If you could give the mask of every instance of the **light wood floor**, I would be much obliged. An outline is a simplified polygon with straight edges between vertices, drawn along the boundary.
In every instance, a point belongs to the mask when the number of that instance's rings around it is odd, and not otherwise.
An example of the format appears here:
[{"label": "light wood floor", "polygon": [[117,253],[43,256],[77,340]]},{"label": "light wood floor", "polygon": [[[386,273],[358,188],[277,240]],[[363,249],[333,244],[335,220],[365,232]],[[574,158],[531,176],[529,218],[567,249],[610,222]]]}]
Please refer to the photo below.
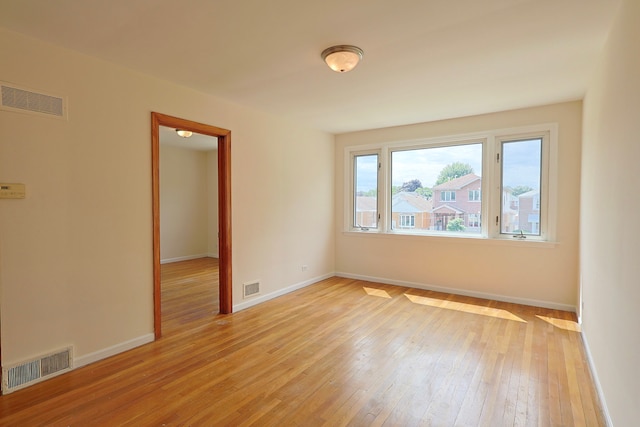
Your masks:
[{"label": "light wood floor", "polygon": [[161,340],[0,398],[0,426],[70,425],[139,426],[255,425],[260,426],[370,426],[604,426],[585,358],[582,342],[571,313],[529,307],[341,278],[332,278],[232,315],[216,315],[217,292],[202,281],[203,262],[206,268],[205,281],[216,281],[215,268],[210,259],[166,265],[163,275],[163,312],[165,335]]},{"label": "light wood floor", "polygon": [[179,334],[209,323],[219,313],[218,272],[219,261],[215,258],[201,258],[198,259],[161,265],[161,291],[162,329],[163,337]]}]

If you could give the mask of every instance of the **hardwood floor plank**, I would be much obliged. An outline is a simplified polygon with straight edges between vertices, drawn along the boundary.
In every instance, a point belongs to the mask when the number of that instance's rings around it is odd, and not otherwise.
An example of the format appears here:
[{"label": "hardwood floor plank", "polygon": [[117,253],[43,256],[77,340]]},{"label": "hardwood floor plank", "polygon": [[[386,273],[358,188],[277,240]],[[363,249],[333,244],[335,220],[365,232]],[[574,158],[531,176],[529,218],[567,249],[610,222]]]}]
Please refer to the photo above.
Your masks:
[{"label": "hardwood floor plank", "polygon": [[163,339],[5,396],[0,397],[0,425],[103,426],[207,426],[228,425],[381,426],[386,425],[465,426],[605,425],[579,333],[551,320],[575,321],[574,314],[343,278],[334,277],[231,315],[218,315],[217,261],[202,259],[162,265]]},{"label": "hardwood floor plank", "polygon": [[[530,394],[529,381],[533,371],[532,360],[532,353],[534,324],[529,322],[526,326],[522,349],[520,369],[515,374],[516,381],[513,381],[517,388],[515,395],[515,404],[513,418],[513,427],[527,426],[527,414],[530,407],[536,408],[535,394]],[[511,414],[507,414],[510,416],[505,416],[505,421],[511,420]],[[532,425],[537,425],[536,420],[532,420]]]}]

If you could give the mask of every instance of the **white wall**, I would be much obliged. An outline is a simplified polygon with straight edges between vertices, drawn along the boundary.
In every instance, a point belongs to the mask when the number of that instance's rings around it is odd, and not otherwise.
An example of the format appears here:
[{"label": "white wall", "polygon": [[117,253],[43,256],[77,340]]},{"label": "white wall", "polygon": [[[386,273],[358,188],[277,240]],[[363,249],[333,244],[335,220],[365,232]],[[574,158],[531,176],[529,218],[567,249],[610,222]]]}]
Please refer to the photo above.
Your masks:
[{"label": "white wall", "polygon": [[160,256],[163,263],[208,256],[218,257],[217,236],[217,210],[210,208],[217,207],[217,150],[203,151],[161,145],[160,150]]},{"label": "white wall", "polygon": [[[571,102],[555,105],[435,122],[345,134],[336,136],[336,269],[339,274],[358,277],[366,276],[390,282],[432,288],[440,288],[456,292],[574,310],[577,304],[578,284],[578,234],[581,125],[582,102]],[[557,244],[550,247],[520,242],[504,242],[421,236],[394,236],[343,232],[344,186],[344,147],[375,143],[410,140],[548,123],[558,123],[558,191]]]},{"label": "white wall", "polygon": [[583,329],[610,416],[615,426],[637,426],[640,419],[640,370],[638,366],[640,351],[640,227],[636,218],[640,209],[638,162],[640,158],[640,3],[636,0],[624,0],[603,53],[602,61],[585,97],[581,218],[581,271],[584,307],[582,315]]},{"label": "white wall", "polygon": [[[151,111],[155,111],[231,130],[233,253],[233,304],[242,303],[242,283],[260,278],[264,295],[334,272],[334,136],[303,127],[295,123],[234,105],[201,93],[0,29],[0,80],[69,97],[69,122],[0,110],[0,182],[26,183],[26,200],[0,200],[0,266],[2,363],[6,366],[72,343],[77,359],[85,362],[153,335],[151,171]],[[300,266],[304,262],[310,267],[302,273]]]}]

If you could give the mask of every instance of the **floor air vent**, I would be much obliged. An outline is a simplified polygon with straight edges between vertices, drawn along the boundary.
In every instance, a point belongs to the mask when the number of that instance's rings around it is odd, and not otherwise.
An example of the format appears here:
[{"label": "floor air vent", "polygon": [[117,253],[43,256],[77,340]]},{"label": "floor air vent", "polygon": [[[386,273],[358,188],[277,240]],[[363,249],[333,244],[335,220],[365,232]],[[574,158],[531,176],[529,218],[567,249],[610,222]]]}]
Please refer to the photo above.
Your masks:
[{"label": "floor air vent", "polygon": [[254,282],[244,284],[244,292],[243,297],[246,298],[260,293],[260,284],[259,280]]},{"label": "floor air vent", "polygon": [[46,355],[37,359],[26,362],[7,368],[3,368],[3,382],[2,386],[4,394],[12,392],[71,370],[72,366],[72,348],[70,347],[65,349]]},{"label": "floor air vent", "polygon": [[34,114],[66,119],[66,106],[65,99],[61,97],[40,93],[5,83],[0,83],[1,100],[0,104],[0,108],[6,110],[24,112]]}]

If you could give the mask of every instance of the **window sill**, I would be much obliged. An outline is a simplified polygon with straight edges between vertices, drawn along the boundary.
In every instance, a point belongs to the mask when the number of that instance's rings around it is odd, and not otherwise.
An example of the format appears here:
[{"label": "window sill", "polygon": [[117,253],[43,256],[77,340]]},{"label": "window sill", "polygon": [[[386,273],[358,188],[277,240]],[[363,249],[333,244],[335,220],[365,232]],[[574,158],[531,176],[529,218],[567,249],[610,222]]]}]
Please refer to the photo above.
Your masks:
[{"label": "window sill", "polygon": [[449,235],[438,235],[423,233],[404,233],[400,231],[390,232],[380,232],[372,230],[366,231],[343,231],[342,234],[348,237],[357,237],[387,239],[397,239],[406,240],[419,239],[440,244],[465,244],[520,247],[537,248],[554,248],[558,246],[559,242],[528,239],[491,238],[480,236],[447,234]]}]

